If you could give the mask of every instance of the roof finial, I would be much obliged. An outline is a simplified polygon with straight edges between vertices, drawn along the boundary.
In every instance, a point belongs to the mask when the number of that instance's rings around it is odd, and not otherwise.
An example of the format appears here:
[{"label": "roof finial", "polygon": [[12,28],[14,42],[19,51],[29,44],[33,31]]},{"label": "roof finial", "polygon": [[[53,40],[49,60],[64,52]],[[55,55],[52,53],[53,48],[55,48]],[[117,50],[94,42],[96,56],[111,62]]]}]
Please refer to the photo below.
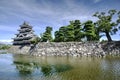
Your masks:
[{"label": "roof finial", "polygon": [[29,25],[29,23],[25,21],[24,21],[23,25]]}]

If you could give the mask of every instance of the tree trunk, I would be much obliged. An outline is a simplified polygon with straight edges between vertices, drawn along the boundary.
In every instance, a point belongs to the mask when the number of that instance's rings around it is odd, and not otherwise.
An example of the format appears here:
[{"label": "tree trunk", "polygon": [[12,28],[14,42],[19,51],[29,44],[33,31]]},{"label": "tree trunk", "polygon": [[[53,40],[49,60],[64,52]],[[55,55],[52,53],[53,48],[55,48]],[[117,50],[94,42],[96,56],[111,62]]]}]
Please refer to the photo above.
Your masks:
[{"label": "tree trunk", "polygon": [[111,37],[108,31],[105,32],[105,33],[108,40],[108,41],[112,41]]}]

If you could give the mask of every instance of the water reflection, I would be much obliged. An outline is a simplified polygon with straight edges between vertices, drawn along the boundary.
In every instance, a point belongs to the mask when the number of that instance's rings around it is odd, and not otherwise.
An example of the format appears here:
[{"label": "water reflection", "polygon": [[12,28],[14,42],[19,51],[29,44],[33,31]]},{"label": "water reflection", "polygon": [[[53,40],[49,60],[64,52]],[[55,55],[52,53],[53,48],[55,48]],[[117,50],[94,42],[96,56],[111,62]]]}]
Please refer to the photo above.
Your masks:
[{"label": "water reflection", "polygon": [[14,61],[15,66],[16,64],[16,69],[18,70],[20,74],[25,74],[23,75],[27,74],[31,74],[34,70],[34,65],[35,67],[34,63],[27,63]]},{"label": "water reflection", "polygon": [[102,67],[101,66],[102,70],[104,76],[102,76],[103,79],[114,80],[120,80],[120,57],[111,57],[104,59],[104,60],[101,65]]},{"label": "water reflection", "polygon": [[49,65],[43,65],[45,66],[41,66],[41,71],[45,76],[49,75],[53,73],[52,71],[52,67]]},{"label": "water reflection", "polygon": [[27,75],[34,74],[35,71],[39,71],[40,75],[39,73],[39,76],[49,76],[54,74],[58,74],[58,73],[66,71],[72,69],[72,67],[68,64],[61,64],[63,63],[59,64],[57,63],[55,64],[56,63],[51,64],[50,65],[46,58],[42,59],[41,58],[39,63],[39,59],[37,62],[28,60],[31,58],[25,59],[27,61],[24,61],[25,56],[24,58],[23,56],[20,58],[16,56],[16,58],[14,55],[14,61],[13,62],[16,67],[16,68],[19,72],[19,73],[23,75]]},{"label": "water reflection", "polygon": [[13,56],[8,54],[4,54],[0,55],[0,80],[120,80],[120,58],[100,58],[82,57],[34,57],[30,56],[14,55]]}]

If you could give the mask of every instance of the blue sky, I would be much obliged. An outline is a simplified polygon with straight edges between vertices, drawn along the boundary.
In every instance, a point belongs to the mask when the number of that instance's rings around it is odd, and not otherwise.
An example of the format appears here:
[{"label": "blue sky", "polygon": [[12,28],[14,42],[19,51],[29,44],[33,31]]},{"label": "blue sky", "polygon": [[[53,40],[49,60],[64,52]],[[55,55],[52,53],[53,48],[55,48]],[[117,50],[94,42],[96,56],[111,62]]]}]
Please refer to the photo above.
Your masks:
[{"label": "blue sky", "polygon": [[[44,32],[47,25],[48,26],[52,26],[54,31],[58,30],[59,28],[60,27],[64,25],[68,25],[70,20],[73,20],[78,19],[82,22],[84,22],[89,19],[94,21],[97,19],[91,16],[98,11],[105,11],[105,12],[111,9],[113,9],[120,10],[120,0],[0,0],[0,41],[11,41],[11,37],[12,38],[16,36],[14,34],[18,33],[17,30],[18,28],[19,30],[19,25],[20,25],[25,21],[29,22],[33,27],[34,31],[35,29],[35,34],[39,35],[39,34]],[[117,34],[117,35],[112,36],[113,39],[118,40],[120,39],[119,37],[120,31]],[[103,39],[106,39],[104,36]]]}]

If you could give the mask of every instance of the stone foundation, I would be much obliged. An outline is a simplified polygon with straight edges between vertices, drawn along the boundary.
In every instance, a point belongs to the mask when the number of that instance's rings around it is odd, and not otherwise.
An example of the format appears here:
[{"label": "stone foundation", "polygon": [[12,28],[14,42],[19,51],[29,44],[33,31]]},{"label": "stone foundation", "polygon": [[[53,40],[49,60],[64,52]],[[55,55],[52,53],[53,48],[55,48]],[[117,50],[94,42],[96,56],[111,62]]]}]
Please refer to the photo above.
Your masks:
[{"label": "stone foundation", "polygon": [[58,43],[52,42],[49,43],[45,42],[41,42],[39,43],[35,46],[29,47],[31,46],[15,46],[11,47],[8,51],[12,53],[20,54],[24,54],[36,56],[98,56],[113,55],[117,56],[120,55],[120,41],[115,41],[117,42],[106,42],[102,43],[98,42],[62,42]]}]

